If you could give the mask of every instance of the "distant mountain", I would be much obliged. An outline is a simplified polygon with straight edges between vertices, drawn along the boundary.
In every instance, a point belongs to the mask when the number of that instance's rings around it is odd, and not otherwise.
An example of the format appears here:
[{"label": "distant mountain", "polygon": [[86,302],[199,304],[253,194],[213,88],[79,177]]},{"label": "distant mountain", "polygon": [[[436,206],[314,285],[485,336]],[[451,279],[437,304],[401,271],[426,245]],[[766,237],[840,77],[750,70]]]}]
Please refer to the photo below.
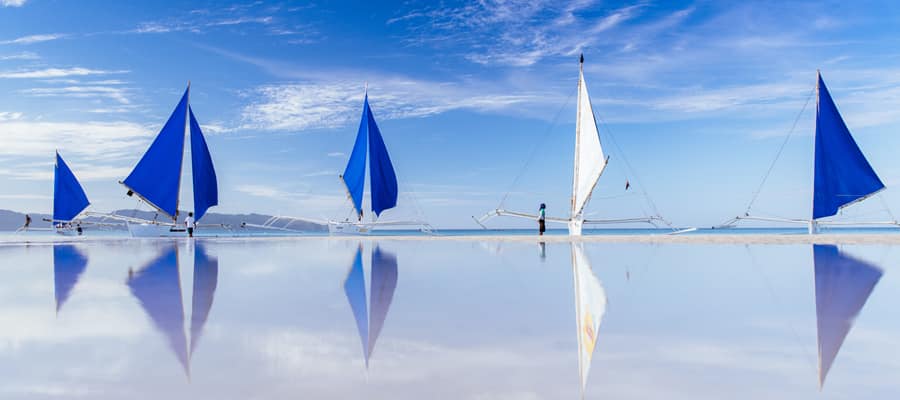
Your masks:
[{"label": "distant mountain", "polygon": [[[270,215],[252,213],[248,214],[233,214],[207,213],[200,222],[204,224],[228,225],[239,229],[243,223],[260,225],[270,218]],[[8,210],[0,210],[0,231],[16,230],[24,224],[26,214]],[[113,212],[118,215],[151,220],[155,219],[164,220],[164,216],[158,216],[156,212],[123,209]],[[328,230],[326,225],[302,221],[298,221],[290,225],[292,229],[315,232]],[[50,228],[50,223],[43,220],[51,217],[47,214],[30,213],[32,220],[31,227]],[[183,223],[184,219],[187,215],[188,211],[180,211],[179,223]],[[100,221],[98,217],[89,217],[86,221]],[[126,229],[123,224],[122,229]]]}]

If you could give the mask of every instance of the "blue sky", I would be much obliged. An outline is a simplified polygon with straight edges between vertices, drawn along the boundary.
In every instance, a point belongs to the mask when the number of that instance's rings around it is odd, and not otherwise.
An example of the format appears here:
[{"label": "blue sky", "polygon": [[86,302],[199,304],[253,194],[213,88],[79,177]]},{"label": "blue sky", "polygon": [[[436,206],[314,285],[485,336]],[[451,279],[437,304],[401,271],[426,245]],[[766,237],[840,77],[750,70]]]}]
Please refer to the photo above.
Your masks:
[{"label": "blue sky", "polygon": [[[84,185],[96,211],[136,206],[119,185],[163,124],[189,80],[192,86],[192,106],[206,134],[220,178],[220,204],[213,212],[256,212],[323,218],[344,218],[350,206],[337,175],[342,171],[355,136],[366,81],[371,103],[396,167],[402,190],[399,207],[385,214],[391,218],[423,217],[440,227],[475,227],[469,217],[496,207],[508,192],[505,208],[532,209],[546,201],[552,214],[565,214],[570,196],[578,53],[586,54],[585,73],[610,163],[586,212],[592,217],[629,217],[653,210],[641,193],[645,190],[661,214],[678,225],[711,226],[743,211],[799,113],[797,127],[753,209],[761,214],[803,217],[810,215],[814,101],[802,109],[813,90],[818,67],[859,144],[889,189],[880,197],[845,211],[852,218],[883,218],[885,205],[900,211],[900,195],[891,187],[900,180],[897,129],[900,125],[900,6],[891,2],[659,2],[542,1],[310,3],[278,2],[88,2],[0,0],[0,208],[28,211],[50,211],[53,153],[57,147]],[[514,226],[516,222],[496,220],[494,226]]]}]

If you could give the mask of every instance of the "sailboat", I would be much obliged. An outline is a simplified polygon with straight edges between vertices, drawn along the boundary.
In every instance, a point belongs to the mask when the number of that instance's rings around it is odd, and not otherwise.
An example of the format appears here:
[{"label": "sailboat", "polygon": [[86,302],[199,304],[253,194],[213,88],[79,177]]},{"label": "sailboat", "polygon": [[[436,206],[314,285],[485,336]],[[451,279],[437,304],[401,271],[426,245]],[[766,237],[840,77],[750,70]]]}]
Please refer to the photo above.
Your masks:
[{"label": "sailboat", "polygon": [[85,192],[79,181],[60,155],[57,151],[54,172],[54,193],[53,214],[51,222],[57,233],[67,235],[82,234],[81,222],[74,221],[90,204]]},{"label": "sailboat", "polygon": [[190,329],[190,343],[185,331],[185,315],[182,295],[177,244],[171,243],[163,247],[159,255],[136,272],[129,271],[127,282],[133,296],[137,299],[157,330],[164,334],[171,349],[185,373],[189,378],[191,361],[198,345],[213,305],[218,279],[218,260],[208,255],[203,245],[198,242],[194,252],[194,275],[193,280]]},{"label": "sailboat", "polygon": [[[643,222],[652,224],[656,221],[666,222],[657,216],[642,218],[632,218],[601,220],[589,220],[585,218],[584,211],[600,178],[608,163],[609,159],[605,154],[600,141],[599,133],[583,71],[584,58],[581,54],[579,61],[579,75],[577,96],[573,182],[569,216],[565,218],[553,217],[546,217],[545,222],[563,223],[567,225],[569,234],[575,236],[581,236],[584,223],[593,224],[614,224]],[[480,226],[485,227],[484,223],[489,219],[496,216],[506,216],[538,220],[537,215],[498,208],[475,220]]]},{"label": "sailboat", "polygon": [[605,291],[600,281],[593,272],[583,248],[583,243],[571,243],[573,271],[576,317],[578,352],[579,379],[581,391],[581,397],[584,398],[588,375],[594,350],[596,346],[601,322],[606,310],[607,300]]},{"label": "sailboat", "polygon": [[363,349],[364,361],[367,368],[379,336],[381,332],[396,289],[398,273],[398,266],[396,256],[377,247],[372,252],[369,298],[367,306],[365,279],[362,260],[362,247],[358,249],[353,263],[344,283],[344,290],[356,322]]},{"label": "sailboat", "polygon": [[[370,107],[366,88],[361,119],[353,148],[344,172],[340,176],[353,207],[355,221],[349,218],[342,221],[328,220],[330,234],[363,234],[368,233],[377,226],[420,226],[426,231],[431,228],[425,223],[417,221],[378,221],[382,212],[396,207],[399,193],[397,178],[383,138]],[[370,222],[364,222],[363,201],[365,184],[367,156],[368,157],[370,185],[370,205],[373,217]]]},{"label": "sailboat", "polygon": [[724,223],[721,227],[731,227],[741,220],[749,220],[806,224],[810,234],[818,233],[821,225],[887,225],[900,226],[898,221],[851,223],[824,220],[835,215],[844,208],[865,200],[883,190],[885,186],[868,161],[853,138],[827,88],[820,72],[817,71],[816,102],[815,154],[812,211],[811,219],[790,219],[753,216],[750,212],[752,201],[744,214]]},{"label": "sailboat", "polygon": [[825,380],[840,349],[860,312],[883,274],[883,269],[845,254],[833,245],[813,245],[813,251],[815,270],[815,284],[818,354],[818,377],[820,390],[824,385]]},{"label": "sailboat", "polygon": [[190,86],[189,84],[180,101],[161,130],[143,156],[125,180],[121,182],[128,190],[127,196],[135,195],[157,211],[157,218],[162,214],[163,220],[146,220],[118,215],[114,216],[125,221],[131,235],[137,237],[174,236],[184,236],[185,228],[178,226],[180,191],[186,132],[189,125],[191,153],[192,179],[195,221],[200,221],[209,208],[218,204],[218,194],[216,174],[207,144],[200,127],[189,103]]}]

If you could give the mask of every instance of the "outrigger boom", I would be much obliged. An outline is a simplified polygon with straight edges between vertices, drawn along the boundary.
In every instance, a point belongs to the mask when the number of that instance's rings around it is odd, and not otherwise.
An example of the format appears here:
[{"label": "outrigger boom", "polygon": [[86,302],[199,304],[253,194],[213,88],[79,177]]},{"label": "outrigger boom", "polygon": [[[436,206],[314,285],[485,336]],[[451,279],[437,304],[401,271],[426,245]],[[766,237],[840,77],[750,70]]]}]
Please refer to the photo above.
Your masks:
[{"label": "outrigger boom", "polygon": [[[625,218],[615,219],[586,219],[581,222],[585,224],[594,224],[598,225],[605,224],[647,223],[655,227],[659,227],[658,223],[669,226],[669,222],[658,216],[652,216],[648,217]],[[494,217],[501,216],[515,217],[537,221],[539,219],[539,215],[501,209],[495,209],[478,218],[472,216],[473,220],[486,230],[488,228],[483,224]],[[556,223],[567,224],[572,220],[558,217],[545,217],[545,221]]]}]

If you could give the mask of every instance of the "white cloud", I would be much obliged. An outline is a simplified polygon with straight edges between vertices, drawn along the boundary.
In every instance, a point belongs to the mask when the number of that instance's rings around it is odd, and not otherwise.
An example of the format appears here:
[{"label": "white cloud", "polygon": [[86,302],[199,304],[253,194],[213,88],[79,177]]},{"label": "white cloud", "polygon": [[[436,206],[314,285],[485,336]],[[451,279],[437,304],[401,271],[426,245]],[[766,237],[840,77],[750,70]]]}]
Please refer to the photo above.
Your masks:
[{"label": "white cloud", "polygon": [[134,150],[147,145],[155,132],[143,126],[130,122],[54,122],[25,120],[21,119],[0,122],[0,155],[19,156],[38,156],[51,154],[57,149],[87,159],[99,160],[125,157],[134,158]]},{"label": "white cloud", "polygon": [[68,36],[64,34],[37,34],[33,35],[25,36],[14,39],[0,41],[0,44],[30,44],[49,41],[60,39]]},{"label": "white cloud", "polygon": [[327,153],[328,158],[329,157],[345,157],[346,155],[346,153],[342,152],[331,152]]},{"label": "white cloud", "polygon": [[0,0],[0,4],[4,7],[19,7],[23,6],[26,2],[26,0]]},{"label": "white cloud", "polygon": [[0,122],[20,119],[22,117],[22,113],[18,112],[0,112]]},{"label": "white cloud", "polygon": [[36,70],[25,70],[0,72],[0,78],[9,79],[51,78],[57,78],[73,76],[103,75],[108,74],[114,74],[127,73],[128,71],[99,70],[79,67],[71,68],[48,68]]}]

